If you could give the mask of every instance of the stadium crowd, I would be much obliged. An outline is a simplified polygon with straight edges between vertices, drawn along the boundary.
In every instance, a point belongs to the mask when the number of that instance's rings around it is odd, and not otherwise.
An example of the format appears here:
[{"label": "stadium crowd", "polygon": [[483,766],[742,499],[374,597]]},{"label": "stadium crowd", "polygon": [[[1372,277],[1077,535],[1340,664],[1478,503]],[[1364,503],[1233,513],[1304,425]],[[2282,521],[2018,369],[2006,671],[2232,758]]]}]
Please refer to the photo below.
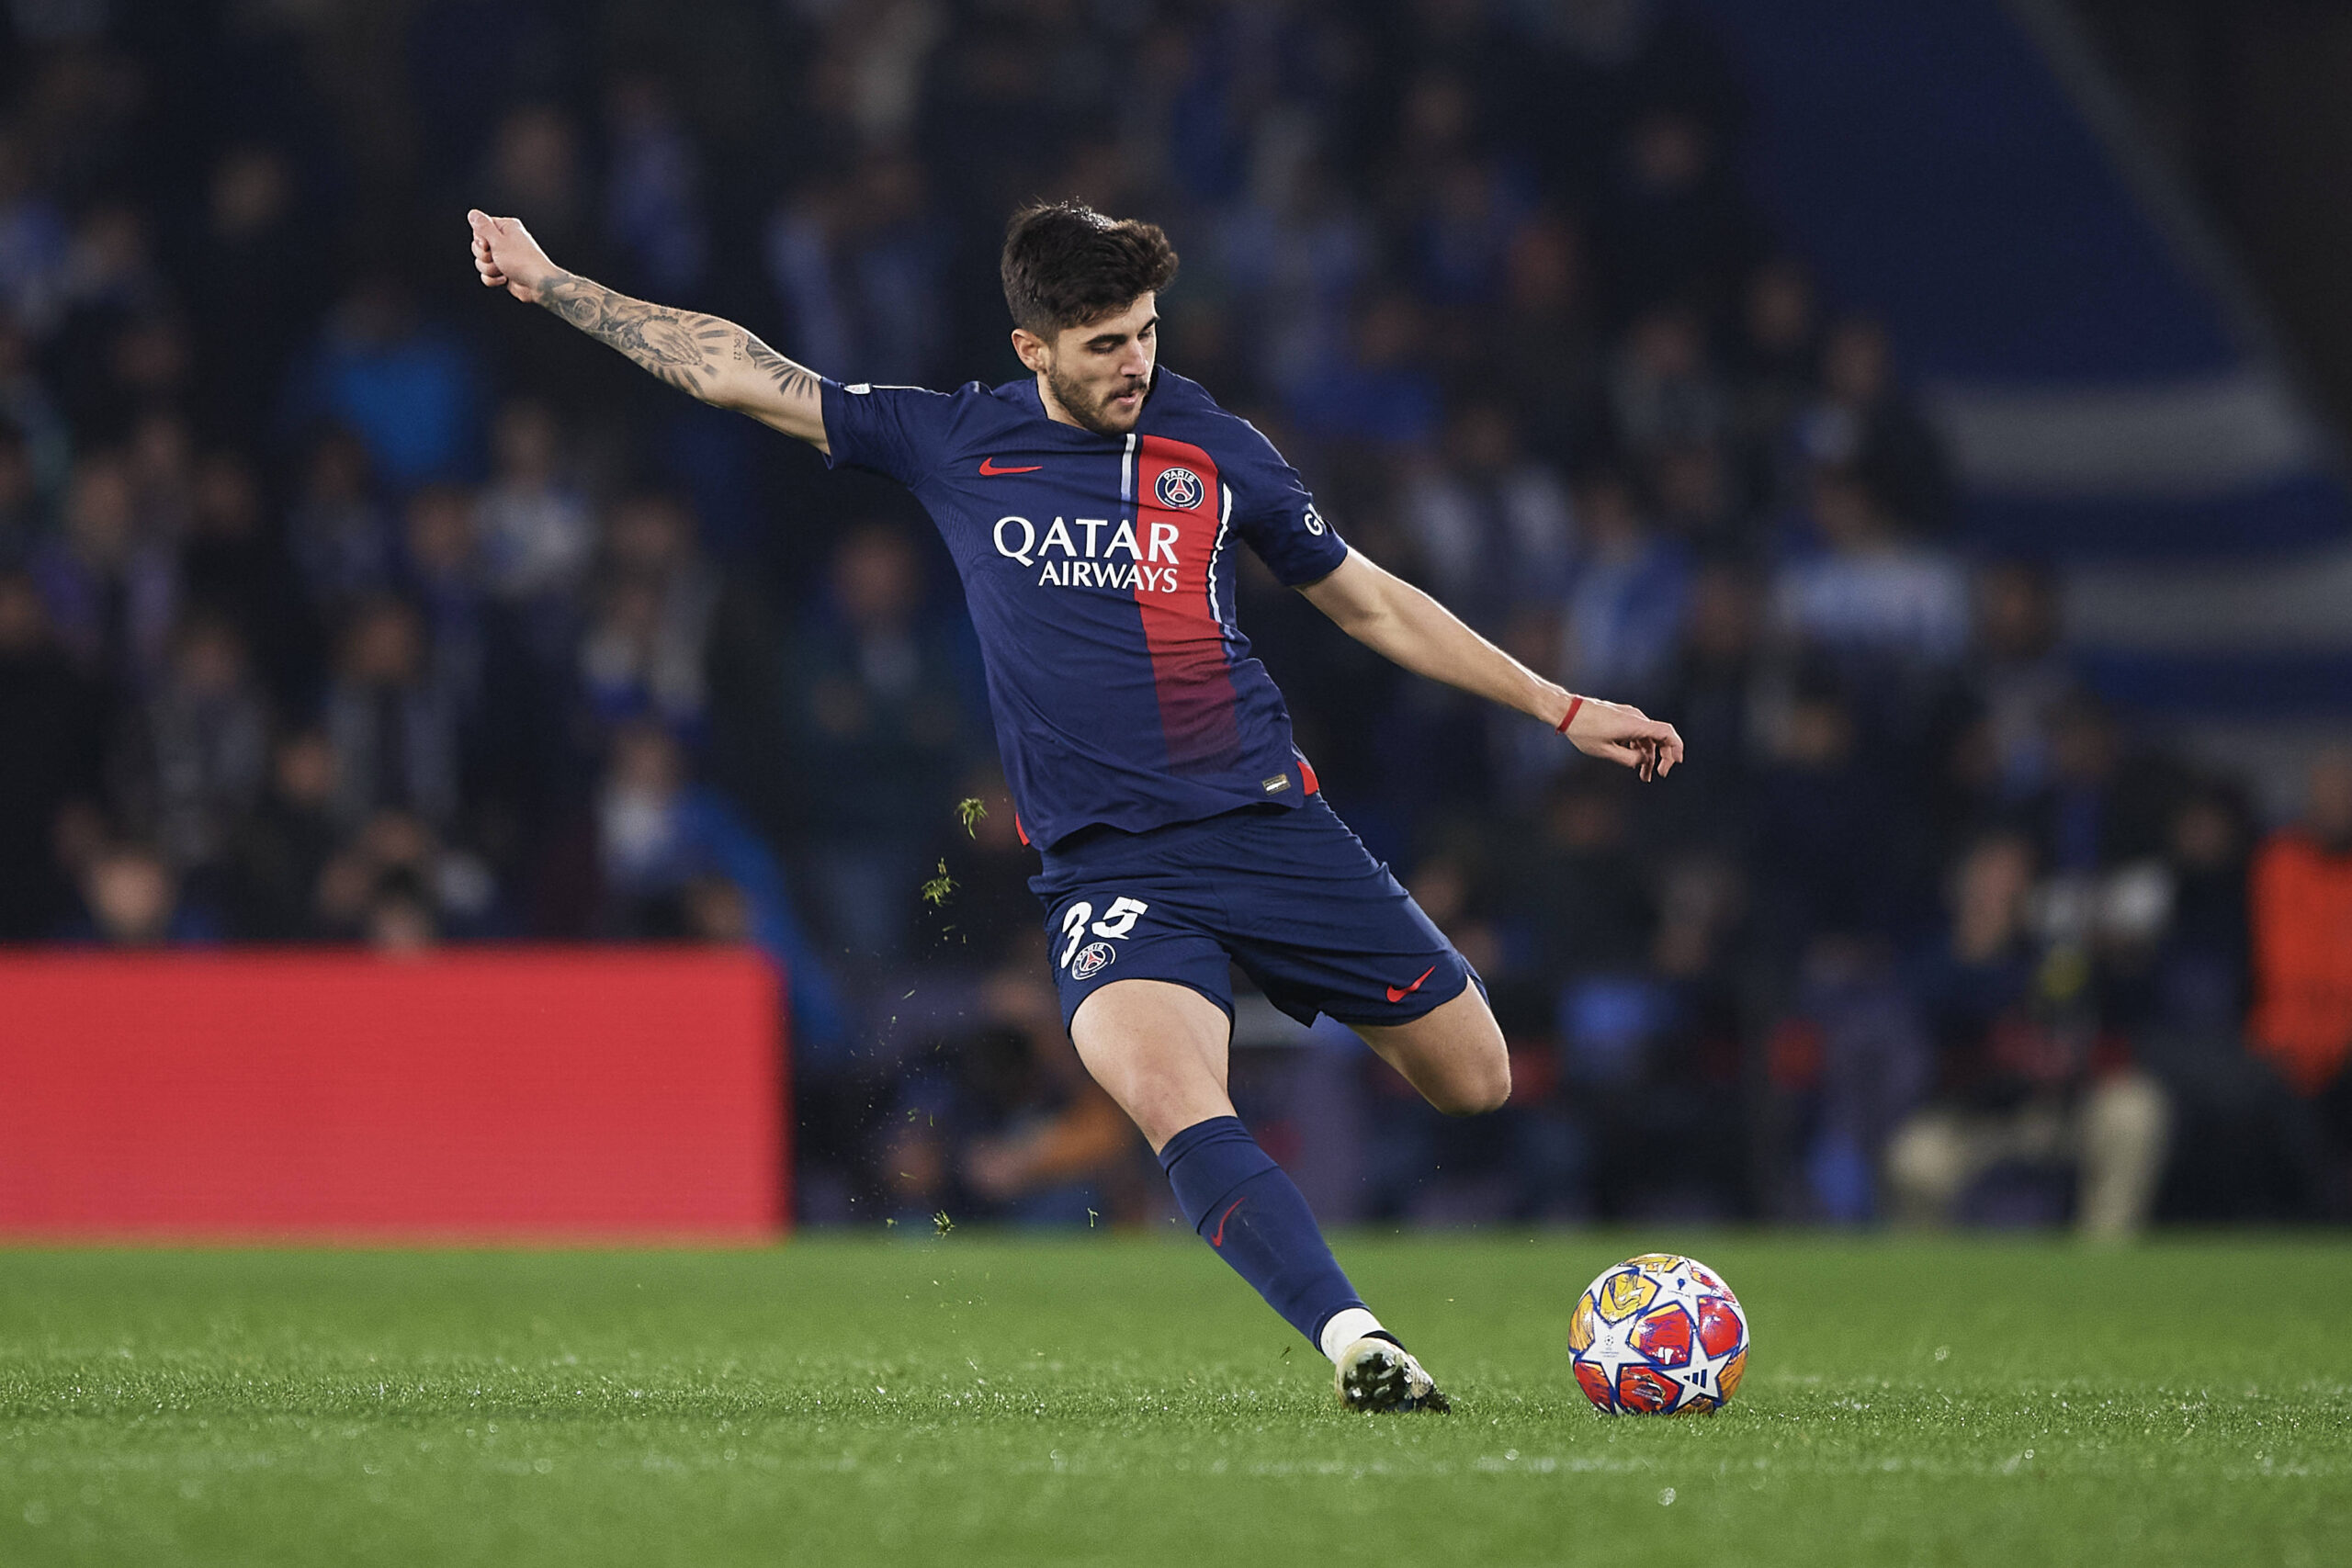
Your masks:
[{"label": "stadium crowd", "polygon": [[671,392],[550,319],[475,288],[461,246],[466,207],[521,215],[562,264],[644,296],[731,315],[822,372],[895,384],[1011,378],[994,255],[1006,214],[1027,197],[1070,196],[1163,223],[1183,255],[1162,355],[1272,435],[1342,534],[1546,673],[1674,720],[1690,760],[1658,787],[1579,762],[1552,734],[1384,665],[1250,565],[1241,613],[1335,804],[1482,971],[1514,1051],[1519,1094],[1495,1120],[1446,1123],[1357,1055],[1315,1070],[1363,1129],[1357,1213],[1427,1219],[1688,1214],[2036,1223],[2344,1216],[2352,1203],[2352,760],[2322,762],[2301,823],[2259,823],[2240,784],[2151,749],[2075,678],[2048,565],[1972,552],[1951,471],[1882,329],[1818,289],[1742,193],[1737,73],[1689,14],[1648,0],[865,0],[149,4],[15,0],[0,80],[0,941],[107,943],[750,941],[789,971],[803,1214],[1140,1220],[1161,1202],[1148,1157],[1063,1039],[954,578],[907,497]]}]

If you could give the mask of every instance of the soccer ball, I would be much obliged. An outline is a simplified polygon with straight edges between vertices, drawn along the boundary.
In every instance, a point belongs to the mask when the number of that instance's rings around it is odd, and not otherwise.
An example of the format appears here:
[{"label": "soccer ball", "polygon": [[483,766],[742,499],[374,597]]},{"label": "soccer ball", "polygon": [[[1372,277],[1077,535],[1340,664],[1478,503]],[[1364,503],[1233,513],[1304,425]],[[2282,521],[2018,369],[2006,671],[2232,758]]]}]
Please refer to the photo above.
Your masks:
[{"label": "soccer ball", "polygon": [[1744,1311],[1723,1279],[1693,1259],[1677,1255],[1643,1254],[1612,1267],[1593,1280],[1577,1303],[1568,1331],[1574,1376],[1595,1406],[1606,1414],[1677,1415],[1716,1410],[1730,1400],[1745,1371],[1750,1337]]}]

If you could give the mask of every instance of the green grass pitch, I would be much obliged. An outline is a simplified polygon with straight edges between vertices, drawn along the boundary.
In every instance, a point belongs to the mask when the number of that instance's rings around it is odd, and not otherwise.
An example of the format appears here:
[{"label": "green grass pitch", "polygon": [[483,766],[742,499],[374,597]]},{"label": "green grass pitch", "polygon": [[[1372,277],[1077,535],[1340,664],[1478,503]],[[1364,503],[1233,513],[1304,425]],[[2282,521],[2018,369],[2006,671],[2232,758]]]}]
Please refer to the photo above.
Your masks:
[{"label": "green grass pitch", "polygon": [[[2332,1238],[2183,1239],[2103,1252],[2051,1240],[1895,1241],[1672,1232],[1341,1242],[1342,1262],[1454,1394],[1453,1417],[1351,1417],[1332,1404],[1328,1368],[1197,1245],[1148,1238],[819,1240],[747,1252],[0,1251],[0,1564],[1103,1564],[1714,1562],[1750,1564],[2343,1562],[2352,1504],[2352,1247]],[[1653,1246],[1690,1251],[1724,1271],[1750,1311],[1755,1348],[1746,1385],[1725,1413],[1680,1420],[1600,1417],[1566,1370],[1565,1319],[1578,1290],[1607,1263]]]}]

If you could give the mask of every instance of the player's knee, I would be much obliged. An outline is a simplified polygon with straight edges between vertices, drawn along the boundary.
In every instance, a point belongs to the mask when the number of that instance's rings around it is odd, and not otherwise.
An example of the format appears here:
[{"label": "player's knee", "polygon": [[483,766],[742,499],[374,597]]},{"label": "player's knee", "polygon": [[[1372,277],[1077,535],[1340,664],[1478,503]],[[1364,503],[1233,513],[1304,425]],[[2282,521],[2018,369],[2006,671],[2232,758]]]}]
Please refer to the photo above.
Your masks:
[{"label": "player's knee", "polygon": [[1453,1076],[1442,1093],[1431,1097],[1432,1103],[1445,1115],[1463,1117],[1495,1111],[1509,1102],[1512,1085],[1508,1055],[1498,1052],[1490,1059],[1482,1060],[1474,1067]]}]

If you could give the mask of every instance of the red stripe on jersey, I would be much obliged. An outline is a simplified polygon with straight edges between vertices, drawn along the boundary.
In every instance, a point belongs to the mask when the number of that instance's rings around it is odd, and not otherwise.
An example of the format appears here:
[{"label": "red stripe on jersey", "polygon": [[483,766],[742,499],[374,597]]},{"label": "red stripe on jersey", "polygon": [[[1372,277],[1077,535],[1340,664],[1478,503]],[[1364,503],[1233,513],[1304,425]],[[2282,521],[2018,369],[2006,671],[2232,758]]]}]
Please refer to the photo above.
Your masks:
[{"label": "red stripe on jersey", "polygon": [[1163,437],[1142,435],[1135,472],[1136,532],[1143,558],[1135,592],[1151,659],[1170,767],[1177,771],[1206,771],[1231,765],[1240,754],[1239,728],[1224,627],[1215,604],[1211,572],[1222,530],[1222,498],[1216,464],[1204,449]]},{"label": "red stripe on jersey", "polygon": [[1302,754],[1299,758],[1299,764],[1305,794],[1312,795],[1319,791],[1319,781],[1310,762]]}]

